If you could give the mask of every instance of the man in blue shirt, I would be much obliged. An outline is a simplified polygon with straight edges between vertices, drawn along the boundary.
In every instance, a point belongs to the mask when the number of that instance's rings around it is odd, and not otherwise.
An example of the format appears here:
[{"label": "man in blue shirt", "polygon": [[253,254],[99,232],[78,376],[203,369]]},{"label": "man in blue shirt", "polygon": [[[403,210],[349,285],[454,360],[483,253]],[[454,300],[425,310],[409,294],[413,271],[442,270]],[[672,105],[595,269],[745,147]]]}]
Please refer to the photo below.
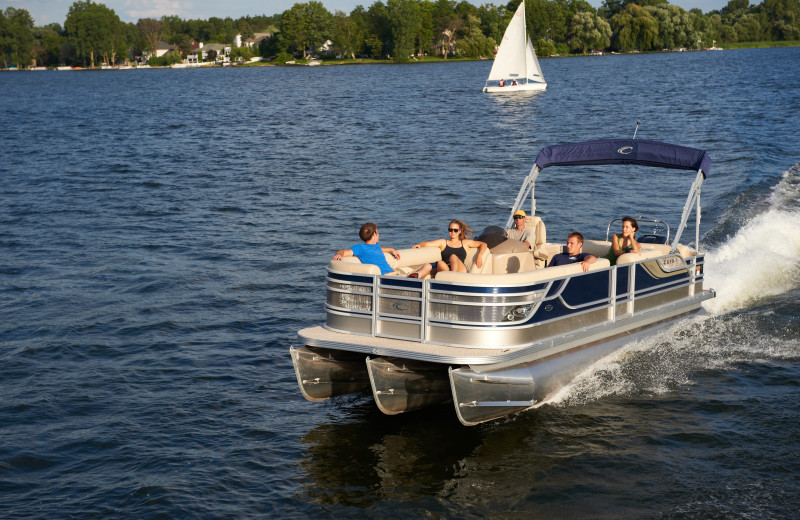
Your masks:
[{"label": "man in blue shirt", "polygon": [[558,254],[554,255],[547,267],[562,265],[581,262],[583,271],[588,271],[590,265],[596,261],[596,257],[590,254],[581,252],[584,239],[582,235],[576,231],[568,235],[568,239],[566,244],[567,254]]},{"label": "man in blue shirt", "polygon": [[390,253],[396,259],[400,259],[400,254],[393,248],[385,247],[381,247],[379,243],[379,234],[376,224],[371,222],[367,222],[360,228],[359,235],[364,242],[363,244],[358,244],[350,248],[337,251],[332,260],[340,260],[345,257],[354,256],[360,260],[362,264],[370,264],[378,266],[382,275],[393,271],[386,260],[384,252]]}]

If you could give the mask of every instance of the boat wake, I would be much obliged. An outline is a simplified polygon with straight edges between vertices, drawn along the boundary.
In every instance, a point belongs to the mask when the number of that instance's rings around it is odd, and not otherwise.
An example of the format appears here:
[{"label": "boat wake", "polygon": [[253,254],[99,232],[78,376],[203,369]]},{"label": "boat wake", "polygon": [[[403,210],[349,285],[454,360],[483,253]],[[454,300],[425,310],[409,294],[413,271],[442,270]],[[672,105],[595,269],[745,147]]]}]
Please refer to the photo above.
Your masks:
[{"label": "boat wake", "polygon": [[743,364],[766,364],[784,361],[796,361],[800,359],[800,347],[796,336],[787,335],[783,337],[764,333],[763,326],[757,316],[743,315],[734,320],[718,316],[706,316],[684,321],[655,335],[632,343],[594,364],[545,402],[541,403],[567,407],[582,405],[610,397],[642,397],[663,395],[694,386],[699,371],[727,371]]},{"label": "boat wake", "polygon": [[716,289],[717,297],[704,303],[704,307],[712,316],[752,306],[765,299],[791,291],[800,287],[800,210],[800,163],[784,173],[780,182],[773,187],[764,212],[757,215],[743,225],[734,236],[721,245],[706,254],[705,286]]},{"label": "boat wake", "polygon": [[[705,286],[717,290],[717,297],[702,304],[710,315],[683,321],[657,334],[632,343],[592,365],[544,403],[559,406],[576,406],[613,396],[620,397],[661,395],[694,385],[698,372],[705,370],[726,370],[743,363],[759,364],[800,359],[800,350],[793,322],[797,297],[800,290],[800,163],[786,172],[772,190],[762,212],[749,220],[729,239],[706,254]],[[781,318],[774,314],[787,314]]]}]

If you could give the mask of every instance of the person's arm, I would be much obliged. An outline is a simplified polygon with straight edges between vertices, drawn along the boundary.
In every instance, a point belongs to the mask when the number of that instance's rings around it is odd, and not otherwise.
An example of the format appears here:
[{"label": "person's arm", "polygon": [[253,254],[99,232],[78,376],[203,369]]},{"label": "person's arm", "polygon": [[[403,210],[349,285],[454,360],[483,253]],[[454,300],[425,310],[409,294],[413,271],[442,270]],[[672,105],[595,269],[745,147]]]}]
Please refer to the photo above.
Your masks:
[{"label": "person's arm", "polygon": [[619,238],[617,234],[613,234],[612,239],[612,248],[615,255],[615,256],[619,256],[623,254],[625,252],[620,249],[619,244]]},{"label": "person's arm", "polygon": [[399,259],[400,258],[400,254],[399,253],[396,249],[388,247],[381,247],[382,251],[391,254],[395,259]]},{"label": "person's arm", "polygon": [[444,248],[441,243],[447,242],[443,239],[439,239],[431,241],[424,241],[419,243],[412,246],[415,249],[423,247],[439,247],[442,251]]},{"label": "person's arm", "polygon": [[639,253],[640,253],[640,246],[638,242],[634,239],[632,239],[632,252]]},{"label": "person's arm", "polygon": [[465,241],[468,248],[469,247],[478,248],[478,251],[475,263],[479,270],[482,266],[483,262],[482,257],[487,248],[487,244],[485,242],[474,240],[468,240],[470,241]]},{"label": "person's arm", "polygon": [[589,270],[590,265],[596,262],[596,257],[592,255],[587,255],[582,262],[581,261],[583,271],[585,272]]},{"label": "person's arm", "polygon": [[355,255],[351,249],[344,249],[336,252],[332,259],[335,260],[341,260],[345,257],[350,257]]}]

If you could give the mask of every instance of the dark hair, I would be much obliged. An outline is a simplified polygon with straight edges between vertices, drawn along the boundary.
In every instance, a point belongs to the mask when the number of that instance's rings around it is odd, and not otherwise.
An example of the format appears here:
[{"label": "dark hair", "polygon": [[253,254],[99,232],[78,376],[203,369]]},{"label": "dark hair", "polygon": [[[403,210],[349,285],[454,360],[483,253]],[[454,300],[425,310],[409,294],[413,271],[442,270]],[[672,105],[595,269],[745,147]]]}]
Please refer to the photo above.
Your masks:
[{"label": "dark hair", "polygon": [[627,221],[630,222],[635,231],[638,231],[639,227],[637,222],[634,218],[627,216],[625,216],[621,219],[623,223]]},{"label": "dark hair", "polygon": [[360,238],[365,242],[368,242],[373,236],[377,231],[377,225],[371,222],[367,222],[361,226],[359,233]]},{"label": "dark hair", "polygon": [[580,243],[583,243],[584,242],[584,238],[582,234],[578,232],[573,232],[568,235],[568,239],[574,237],[576,237]]},{"label": "dark hair", "polygon": [[459,227],[460,231],[459,235],[459,239],[462,240],[468,237],[472,236],[473,232],[469,226],[465,223],[457,219],[452,219],[448,225],[457,224]]}]

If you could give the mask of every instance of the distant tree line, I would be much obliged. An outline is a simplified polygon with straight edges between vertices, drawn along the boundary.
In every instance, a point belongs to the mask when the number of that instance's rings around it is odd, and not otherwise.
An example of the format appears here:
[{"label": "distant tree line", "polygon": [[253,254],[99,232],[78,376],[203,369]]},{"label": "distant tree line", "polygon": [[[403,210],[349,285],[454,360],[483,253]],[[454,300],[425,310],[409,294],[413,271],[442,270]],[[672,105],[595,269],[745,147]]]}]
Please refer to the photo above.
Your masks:
[{"label": "distant tree line", "polygon": [[[26,9],[10,7],[0,14],[0,64],[4,69],[13,64],[18,67],[68,65],[94,66],[129,61],[147,51],[155,51],[160,40],[178,46],[181,57],[187,55],[194,42],[230,44],[238,33],[245,40],[261,32],[270,36],[261,39],[255,51],[263,57],[281,62],[310,56],[391,59],[401,62],[422,56],[490,58],[520,0],[503,5],[484,4],[478,7],[464,0],[380,0],[366,8],[360,5],[349,13],[328,11],[320,1],[298,3],[282,13],[233,19],[184,20],[176,16],[140,19],[137,23],[122,22],[112,8],[87,0],[73,3],[62,28],[58,23],[37,27]],[[605,0],[597,10],[584,0],[527,0],[526,5],[527,29],[539,55],[585,53],[591,50],[646,51],[683,47],[689,49],[742,42],[800,41],[800,0],[765,0],[750,6],[749,0],[730,0],[724,8],[704,14],[698,9],[685,10],[664,0]]]}]

